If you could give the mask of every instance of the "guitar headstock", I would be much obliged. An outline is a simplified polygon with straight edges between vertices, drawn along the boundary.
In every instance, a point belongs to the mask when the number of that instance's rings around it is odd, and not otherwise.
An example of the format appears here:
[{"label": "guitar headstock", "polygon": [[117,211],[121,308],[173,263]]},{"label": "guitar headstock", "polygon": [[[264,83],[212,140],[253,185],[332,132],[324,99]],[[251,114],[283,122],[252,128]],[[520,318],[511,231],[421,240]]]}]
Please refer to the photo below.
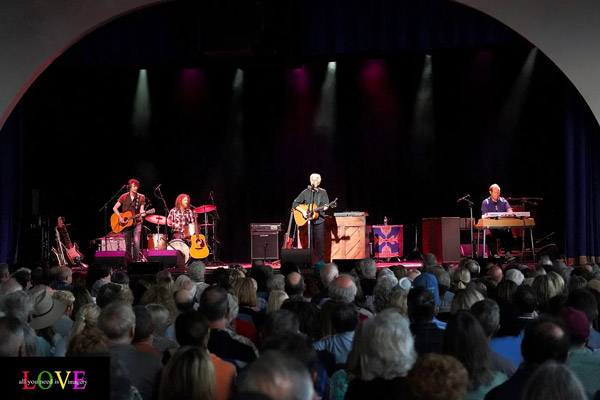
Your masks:
[{"label": "guitar headstock", "polygon": [[331,202],[329,203],[329,207],[332,208],[336,208],[337,206],[337,204],[338,198],[336,198]]},{"label": "guitar headstock", "polygon": [[62,217],[58,217],[58,227],[64,227],[64,222]]},{"label": "guitar headstock", "polygon": [[155,210],[153,207],[152,209],[145,211],[146,216],[147,215],[151,215],[155,214]]}]

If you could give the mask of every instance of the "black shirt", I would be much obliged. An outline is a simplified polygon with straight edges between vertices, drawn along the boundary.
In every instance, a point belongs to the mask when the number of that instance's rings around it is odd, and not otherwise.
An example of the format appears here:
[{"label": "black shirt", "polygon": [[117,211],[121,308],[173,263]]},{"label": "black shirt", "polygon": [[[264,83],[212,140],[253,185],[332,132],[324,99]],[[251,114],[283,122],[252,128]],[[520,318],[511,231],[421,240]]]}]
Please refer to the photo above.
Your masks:
[{"label": "black shirt", "polygon": [[[293,203],[293,208],[295,208],[301,204],[314,204],[318,207],[321,207],[328,203],[329,203],[329,198],[326,190],[322,188],[317,188],[317,191],[313,192],[310,188],[306,188],[296,198]],[[311,223],[315,224],[319,224],[323,223],[325,219],[325,215],[324,211],[320,211],[317,219],[316,219]]]}]

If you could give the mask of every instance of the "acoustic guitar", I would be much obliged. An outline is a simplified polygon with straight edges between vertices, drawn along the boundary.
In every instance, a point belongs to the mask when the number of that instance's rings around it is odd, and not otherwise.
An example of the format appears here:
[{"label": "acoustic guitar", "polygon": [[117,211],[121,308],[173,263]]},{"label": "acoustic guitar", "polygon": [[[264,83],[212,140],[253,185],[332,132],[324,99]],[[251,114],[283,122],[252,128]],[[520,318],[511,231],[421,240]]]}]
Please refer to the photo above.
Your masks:
[{"label": "acoustic guitar", "polygon": [[111,217],[111,227],[114,233],[118,233],[127,227],[132,226],[136,218],[138,218],[143,215],[141,214],[152,215],[155,213],[155,209],[151,209],[144,212],[145,213],[140,213],[135,215],[130,211],[125,212],[120,215],[123,217],[124,223],[120,224],[118,215],[115,212]]},{"label": "acoustic guitar", "polygon": [[[301,208],[307,215],[306,218],[300,210],[294,209],[294,218],[297,226],[302,226],[306,224],[309,220],[313,220],[319,217],[319,212],[327,208],[333,208],[337,207],[337,202],[338,198],[335,198],[333,201],[320,207],[317,207],[316,204],[302,204],[297,207]],[[308,214],[310,208],[310,216]]]},{"label": "acoustic guitar", "polygon": [[195,220],[195,234],[190,238],[191,243],[190,250],[190,257],[196,259],[202,259],[208,257],[210,252],[208,246],[206,245],[206,241],[205,236],[201,234],[198,225],[197,220]]}]

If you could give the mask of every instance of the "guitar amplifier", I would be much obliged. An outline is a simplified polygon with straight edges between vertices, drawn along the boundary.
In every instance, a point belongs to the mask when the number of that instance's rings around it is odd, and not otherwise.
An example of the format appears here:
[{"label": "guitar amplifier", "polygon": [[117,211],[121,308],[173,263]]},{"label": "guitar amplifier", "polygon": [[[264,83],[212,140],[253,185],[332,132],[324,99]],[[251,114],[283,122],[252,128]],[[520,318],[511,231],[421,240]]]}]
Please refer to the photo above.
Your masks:
[{"label": "guitar amplifier", "polygon": [[279,250],[280,246],[279,239],[279,233],[281,230],[281,223],[274,223],[272,224],[251,224],[251,259],[275,260],[279,259]]},{"label": "guitar amplifier", "polygon": [[125,241],[122,234],[120,235],[116,235],[112,237],[102,237],[95,240],[94,243],[95,249],[98,251],[125,251],[126,247],[125,246]]}]

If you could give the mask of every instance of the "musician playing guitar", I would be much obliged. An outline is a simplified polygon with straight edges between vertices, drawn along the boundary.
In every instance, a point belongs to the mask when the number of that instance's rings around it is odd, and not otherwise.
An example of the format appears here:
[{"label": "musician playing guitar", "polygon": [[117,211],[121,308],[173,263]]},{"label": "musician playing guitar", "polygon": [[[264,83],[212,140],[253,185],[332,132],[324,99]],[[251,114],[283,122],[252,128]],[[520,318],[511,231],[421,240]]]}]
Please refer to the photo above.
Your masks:
[{"label": "musician playing guitar", "polygon": [[[326,190],[319,187],[321,183],[321,176],[316,173],[310,174],[310,185],[301,192],[293,202],[293,206],[294,210],[299,211],[306,220],[315,216],[310,212],[314,204],[318,208],[322,207],[323,212],[319,212],[317,218],[311,220],[309,225],[311,230],[310,232],[311,242],[309,247],[312,249],[312,260],[313,264],[324,260],[324,232],[325,212],[328,208],[329,198]],[[309,205],[307,211],[300,205]]]},{"label": "musician playing guitar", "polygon": [[[128,192],[120,196],[113,208],[114,213],[118,216],[119,223],[124,226],[127,222],[121,213],[132,212],[131,216],[140,214],[140,217],[135,219],[131,225],[123,229],[126,251],[126,262],[135,262],[140,260],[140,241],[142,226],[142,218],[145,214],[146,197],[138,192],[140,184],[138,180],[134,179],[130,179],[127,186]],[[119,207],[122,210],[119,212]]]}]

